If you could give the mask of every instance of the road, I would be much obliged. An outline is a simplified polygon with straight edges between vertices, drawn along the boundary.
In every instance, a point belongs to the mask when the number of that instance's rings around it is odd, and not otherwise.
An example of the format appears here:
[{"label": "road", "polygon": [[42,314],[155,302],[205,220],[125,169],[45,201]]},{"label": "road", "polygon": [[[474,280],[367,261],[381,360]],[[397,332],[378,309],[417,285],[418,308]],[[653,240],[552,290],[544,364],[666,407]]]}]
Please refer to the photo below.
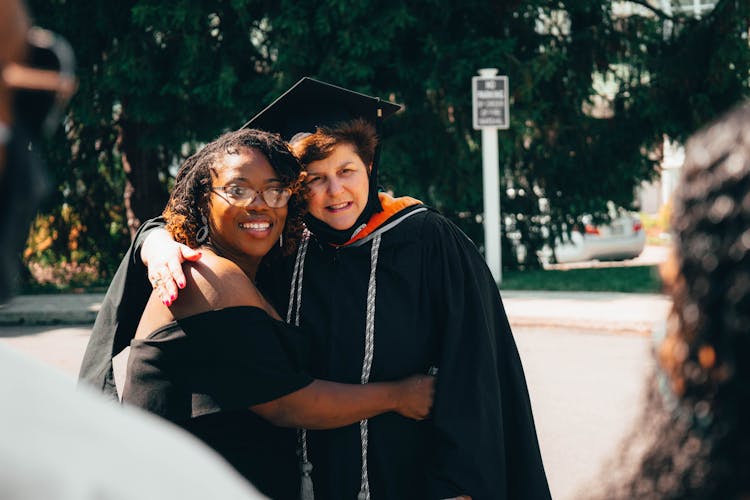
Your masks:
[{"label": "road", "polygon": [[[579,489],[602,481],[601,468],[604,461],[616,455],[620,439],[632,425],[641,404],[643,384],[651,364],[649,339],[643,336],[587,333],[558,329],[516,328],[515,335],[527,377],[542,453],[554,500],[574,500]],[[0,327],[0,341],[57,368],[73,383],[91,330],[89,326],[77,327]],[[119,376],[124,368],[124,358],[120,358],[115,368]]]},{"label": "road", "polygon": [[41,327],[20,327],[12,326],[0,327],[0,342],[10,346],[31,356],[49,365],[59,368],[64,375],[75,381],[83,354],[91,332],[91,327],[87,325],[79,327]]},{"label": "road", "polygon": [[571,500],[581,498],[576,493],[582,488],[590,488],[605,482],[607,475],[601,473],[605,461],[616,457],[622,437],[631,429],[642,405],[646,379],[652,364],[649,337],[633,335],[583,333],[558,329],[546,330],[530,329],[516,329],[515,334],[527,379],[543,458],[554,500]]}]

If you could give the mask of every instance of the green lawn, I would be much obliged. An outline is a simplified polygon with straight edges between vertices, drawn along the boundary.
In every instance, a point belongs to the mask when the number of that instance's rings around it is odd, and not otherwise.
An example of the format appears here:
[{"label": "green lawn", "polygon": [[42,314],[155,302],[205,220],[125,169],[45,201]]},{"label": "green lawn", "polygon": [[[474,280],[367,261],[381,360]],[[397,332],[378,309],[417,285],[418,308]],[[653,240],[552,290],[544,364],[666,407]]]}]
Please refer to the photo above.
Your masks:
[{"label": "green lawn", "polygon": [[642,293],[660,293],[662,289],[657,266],[640,266],[636,267],[615,267],[557,270],[504,271],[501,290],[538,290],[561,291],[600,291]]}]

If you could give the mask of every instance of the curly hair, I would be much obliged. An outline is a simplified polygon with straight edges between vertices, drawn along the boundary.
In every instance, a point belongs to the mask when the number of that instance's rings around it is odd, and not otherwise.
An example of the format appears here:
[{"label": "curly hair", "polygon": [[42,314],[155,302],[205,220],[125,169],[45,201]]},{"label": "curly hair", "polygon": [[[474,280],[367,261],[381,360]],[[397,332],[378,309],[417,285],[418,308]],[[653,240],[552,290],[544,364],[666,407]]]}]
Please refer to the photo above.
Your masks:
[{"label": "curly hair", "polygon": [[307,134],[296,140],[292,139],[291,147],[303,167],[313,162],[324,159],[331,155],[334,147],[339,144],[350,144],[365,165],[372,165],[378,141],[375,127],[365,119],[358,118],[337,123],[332,126],[322,126],[317,128],[315,133]]},{"label": "curly hair", "polygon": [[166,219],[166,228],[175,240],[194,248],[200,245],[196,239],[199,229],[204,225],[203,218],[208,219],[208,205],[216,164],[227,154],[236,154],[240,148],[254,148],[266,156],[282,183],[290,187],[294,193],[288,204],[288,212],[283,234],[284,245],[281,252],[287,255],[295,249],[303,229],[304,202],[302,198],[300,177],[301,167],[288,145],[278,135],[255,129],[242,129],[226,133],[207,145],[184,161],[177,173],[173,190],[162,216]]},{"label": "curly hair", "polygon": [[638,432],[654,436],[641,459],[637,474],[616,491],[610,491],[606,498],[691,499],[738,499],[750,496],[750,327],[750,105],[748,101],[693,136],[687,143],[681,183],[675,193],[672,226],[674,241],[674,260],[664,273],[665,285],[674,302],[666,336],[658,351],[660,370],[650,378],[647,406]]}]

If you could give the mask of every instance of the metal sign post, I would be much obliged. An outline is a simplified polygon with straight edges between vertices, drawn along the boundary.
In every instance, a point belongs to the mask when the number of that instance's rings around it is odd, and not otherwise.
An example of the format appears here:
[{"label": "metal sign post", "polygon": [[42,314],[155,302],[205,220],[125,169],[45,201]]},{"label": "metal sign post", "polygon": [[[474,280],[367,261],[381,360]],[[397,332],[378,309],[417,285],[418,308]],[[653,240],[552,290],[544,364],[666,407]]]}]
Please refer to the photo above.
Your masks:
[{"label": "metal sign post", "polygon": [[482,132],[483,173],[485,260],[498,285],[502,282],[502,263],[500,230],[499,165],[498,142],[497,129],[509,129],[508,84],[508,76],[497,76],[498,69],[493,68],[479,69],[479,76],[472,77],[473,117],[473,128]]}]

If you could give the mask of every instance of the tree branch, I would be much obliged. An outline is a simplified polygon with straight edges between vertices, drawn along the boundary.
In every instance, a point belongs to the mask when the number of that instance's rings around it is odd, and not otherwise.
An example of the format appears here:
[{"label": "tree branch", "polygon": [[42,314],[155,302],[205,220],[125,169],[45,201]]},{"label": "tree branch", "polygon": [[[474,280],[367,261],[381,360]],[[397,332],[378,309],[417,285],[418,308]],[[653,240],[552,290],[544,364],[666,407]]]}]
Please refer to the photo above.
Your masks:
[{"label": "tree branch", "polygon": [[661,19],[666,20],[674,21],[675,20],[674,16],[669,15],[662,10],[655,7],[647,2],[647,0],[627,0],[631,3],[639,5],[646,8],[654,13],[658,17]]}]

